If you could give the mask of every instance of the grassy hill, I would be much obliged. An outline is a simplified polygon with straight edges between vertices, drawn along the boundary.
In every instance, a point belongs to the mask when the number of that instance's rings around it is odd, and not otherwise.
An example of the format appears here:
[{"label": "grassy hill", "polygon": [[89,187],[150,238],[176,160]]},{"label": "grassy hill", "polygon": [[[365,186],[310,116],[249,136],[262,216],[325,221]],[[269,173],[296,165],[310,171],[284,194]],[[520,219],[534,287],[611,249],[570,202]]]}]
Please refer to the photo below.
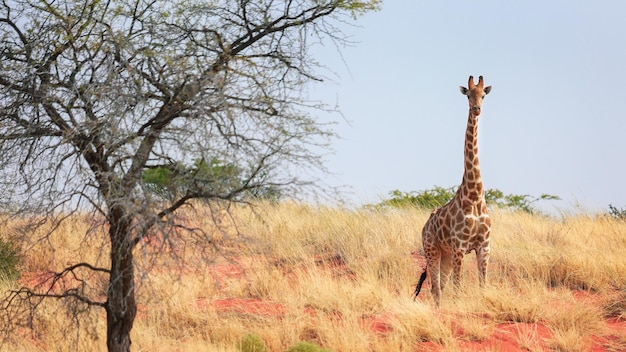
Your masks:
[{"label": "grassy hill", "polygon": [[[219,219],[220,227],[193,211],[187,217],[188,227],[198,227],[213,235],[209,247],[191,233],[169,233],[166,239],[147,241],[137,248],[139,313],[132,334],[134,351],[237,351],[251,347],[241,341],[257,337],[268,351],[283,351],[303,340],[333,351],[434,351],[501,350],[613,351],[626,350],[626,222],[611,218],[580,215],[549,217],[518,212],[492,211],[492,254],[487,288],[479,291],[474,253],[464,259],[462,286],[456,293],[447,285],[440,310],[433,305],[428,283],[416,302],[411,295],[424,263],[421,251],[421,229],[429,213],[418,209],[351,210],[286,203],[275,205],[261,204],[252,209],[236,207]],[[64,301],[47,300],[41,303],[31,322],[32,330],[8,321],[9,336],[0,347],[0,351],[84,350],[105,351],[104,312],[94,309],[80,314],[80,321],[70,319]],[[2,292],[23,285],[35,285],[49,271],[80,260],[107,266],[101,236],[85,236],[86,230],[97,220],[73,215],[49,241],[23,242],[23,275],[19,283],[2,283]],[[90,275],[87,282],[95,297],[103,292],[106,280]],[[63,282],[56,285],[73,285],[77,282]]]}]

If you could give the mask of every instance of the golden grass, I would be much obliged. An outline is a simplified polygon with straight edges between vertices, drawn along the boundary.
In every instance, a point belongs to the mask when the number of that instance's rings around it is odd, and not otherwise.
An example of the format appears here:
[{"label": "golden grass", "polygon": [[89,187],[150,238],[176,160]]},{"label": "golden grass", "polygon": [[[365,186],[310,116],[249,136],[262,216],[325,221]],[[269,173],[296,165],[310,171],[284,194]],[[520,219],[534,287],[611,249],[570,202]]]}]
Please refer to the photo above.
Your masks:
[{"label": "golden grass", "polygon": [[[447,285],[440,310],[434,307],[429,290],[425,288],[416,303],[412,299],[412,291],[420,273],[421,229],[429,213],[417,209],[392,210],[351,210],[286,203],[277,205],[260,204],[252,211],[246,207],[231,209],[240,235],[227,225],[219,229],[199,213],[190,214],[187,221],[213,234],[220,252],[202,251],[202,240],[186,234],[172,233],[167,236],[184,263],[174,262],[173,255],[154,257],[157,246],[141,246],[137,251],[140,283],[137,288],[139,312],[132,334],[135,351],[235,351],[242,338],[248,334],[260,335],[269,351],[284,351],[299,341],[309,341],[335,351],[414,351],[426,342],[446,351],[461,351],[460,343],[487,343],[500,324],[540,324],[548,328],[552,336],[544,336],[531,329],[521,330],[515,338],[519,346],[533,350],[543,346],[556,350],[585,350],[591,346],[593,337],[608,334],[604,319],[626,317],[626,259],[626,223],[608,218],[579,215],[552,217],[493,211],[492,255],[487,288],[478,290],[475,255],[466,256],[460,290],[455,292]],[[76,350],[105,351],[104,311],[96,309],[82,315],[84,319],[77,328],[65,313],[66,307],[62,301],[46,301],[41,305],[31,330],[16,327],[0,347],[0,351]],[[46,241],[21,240],[25,255],[23,267],[26,272],[38,272],[50,269],[58,270],[68,263],[88,260],[105,267],[107,255],[101,236],[84,234],[94,220],[76,216],[69,219]],[[220,308],[215,301],[236,298],[265,302],[258,312]],[[101,280],[92,284],[93,291],[105,287]],[[622,343],[626,338],[619,334],[611,343]],[[574,293],[581,290],[590,298],[582,299]],[[11,285],[3,282],[0,288],[5,293]]]}]

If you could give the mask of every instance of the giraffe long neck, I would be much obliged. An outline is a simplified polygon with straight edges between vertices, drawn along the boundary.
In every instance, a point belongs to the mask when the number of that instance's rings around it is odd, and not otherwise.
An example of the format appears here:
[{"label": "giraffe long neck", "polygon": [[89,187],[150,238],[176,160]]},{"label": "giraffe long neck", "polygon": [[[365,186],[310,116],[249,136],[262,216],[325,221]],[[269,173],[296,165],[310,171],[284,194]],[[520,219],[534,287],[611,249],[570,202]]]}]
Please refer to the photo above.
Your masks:
[{"label": "giraffe long neck", "polygon": [[464,173],[462,183],[459,191],[466,197],[474,201],[478,201],[483,199],[483,188],[479,164],[478,153],[478,145],[477,141],[478,137],[478,117],[470,112],[468,118],[465,140],[464,151]]}]

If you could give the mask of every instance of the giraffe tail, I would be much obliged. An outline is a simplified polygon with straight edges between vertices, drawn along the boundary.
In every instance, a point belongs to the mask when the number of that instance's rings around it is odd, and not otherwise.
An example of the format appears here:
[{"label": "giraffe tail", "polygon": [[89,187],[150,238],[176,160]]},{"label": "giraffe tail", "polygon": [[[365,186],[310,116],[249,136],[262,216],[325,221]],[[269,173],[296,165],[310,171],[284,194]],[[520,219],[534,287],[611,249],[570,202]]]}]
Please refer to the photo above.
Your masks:
[{"label": "giraffe tail", "polygon": [[427,276],[427,266],[421,275],[417,284],[416,287],[414,294],[414,300],[416,299],[420,292],[423,284]]}]

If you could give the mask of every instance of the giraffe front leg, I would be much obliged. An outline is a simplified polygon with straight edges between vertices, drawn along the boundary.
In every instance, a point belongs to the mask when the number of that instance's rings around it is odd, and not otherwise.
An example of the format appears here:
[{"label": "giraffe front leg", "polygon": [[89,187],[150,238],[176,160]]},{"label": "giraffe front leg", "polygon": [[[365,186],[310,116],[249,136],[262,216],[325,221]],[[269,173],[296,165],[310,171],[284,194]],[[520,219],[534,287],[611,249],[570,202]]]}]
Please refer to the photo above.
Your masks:
[{"label": "giraffe front leg", "polygon": [[488,243],[477,251],[477,262],[479,278],[479,287],[484,288],[487,281],[487,270],[490,254],[490,247]]}]

